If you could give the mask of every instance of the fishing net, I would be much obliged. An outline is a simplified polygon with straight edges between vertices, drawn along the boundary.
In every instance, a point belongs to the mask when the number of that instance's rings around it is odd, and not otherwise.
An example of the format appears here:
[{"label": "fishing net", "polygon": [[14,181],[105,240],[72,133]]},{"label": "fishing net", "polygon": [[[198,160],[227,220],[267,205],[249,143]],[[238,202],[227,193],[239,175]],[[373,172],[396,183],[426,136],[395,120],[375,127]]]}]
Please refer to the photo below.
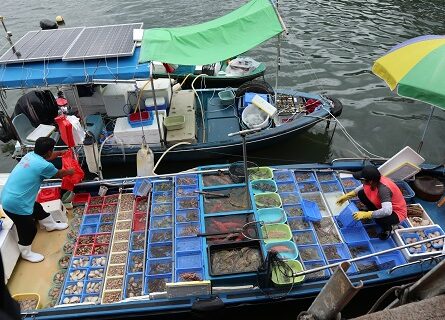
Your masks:
[{"label": "fishing net", "polygon": [[[235,183],[240,183],[245,182],[244,162],[242,161],[238,161],[240,162],[235,162],[230,165],[228,171],[231,178]],[[258,165],[252,162],[248,161],[247,162],[247,168],[251,168],[258,167]]]}]

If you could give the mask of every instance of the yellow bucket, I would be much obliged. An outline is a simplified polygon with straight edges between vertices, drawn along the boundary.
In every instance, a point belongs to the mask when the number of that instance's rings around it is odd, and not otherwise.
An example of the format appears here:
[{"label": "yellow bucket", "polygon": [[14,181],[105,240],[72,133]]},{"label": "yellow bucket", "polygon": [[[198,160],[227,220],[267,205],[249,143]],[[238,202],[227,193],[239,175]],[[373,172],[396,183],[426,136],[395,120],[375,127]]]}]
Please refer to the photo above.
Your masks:
[{"label": "yellow bucket", "polygon": [[21,311],[22,313],[24,312],[31,311],[42,308],[41,302],[40,295],[36,293],[22,293],[20,294],[16,294],[11,297],[18,302],[19,302]]}]

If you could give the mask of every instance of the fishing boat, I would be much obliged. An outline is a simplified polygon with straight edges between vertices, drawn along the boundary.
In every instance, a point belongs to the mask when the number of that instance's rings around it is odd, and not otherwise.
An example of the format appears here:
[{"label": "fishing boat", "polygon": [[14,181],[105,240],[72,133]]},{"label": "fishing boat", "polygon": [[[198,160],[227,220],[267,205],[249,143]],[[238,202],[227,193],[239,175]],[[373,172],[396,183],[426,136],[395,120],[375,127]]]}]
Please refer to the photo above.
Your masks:
[{"label": "fishing boat", "polygon": [[[251,48],[286,31],[275,7],[267,0],[253,0],[247,4],[223,17],[199,25],[176,28],[142,29],[142,23],[94,27],[69,28],[29,32],[0,58],[0,89],[40,89],[28,92],[19,99],[13,115],[9,116],[4,105],[0,118],[3,130],[2,140],[18,139],[14,158],[19,159],[33,148],[35,139],[43,135],[50,135],[57,140],[61,136],[57,148],[77,146],[79,157],[85,158],[91,172],[97,173],[104,166],[119,163],[133,164],[141,144],[148,144],[156,159],[175,160],[199,160],[240,154],[242,149],[242,137],[227,135],[238,130],[257,128],[257,132],[246,137],[247,147],[250,150],[279,142],[305,130],[320,122],[334,119],[341,114],[343,106],[337,99],[316,94],[299,92],[295,90],[274,88],[265,82],[253,80],[235,87],[199,88],[198,83],[206,84],[210,77],[204,73],[184,78],[180,83],[168,78],[154,79],[159,64],[154,61],[185,66],[205,65],[233,59],[221,69],[234,68],[233,60],[240,65],[248,64],[246,58],[238,57]],[[54,120],[61,112],[79,117],[80,124],[91,137],[89,144],[81,138],[73,144],[74,140],[64,134],[72,124],[62,119],[55,125]],[[57,51],[43,48],[53,37],[64,38],[66,43],[57,43]],[[98,49],[92,39],[110,41]],[[124,38],[121,42],[112,41],[117,34]],[[49,90],[58,91],[57,100]],[[185,89],[189,79],[191,89]],[[260,64],[254,70],[263,69]],[[64,45],[68,50],[62,54]],[[33,50],[38,47],[45,52]]]},{"label": "fishing boat", "polygon": [[[53,319],[90,319],[184,317],[194,315],[221,318],[257,308],[262,304],[292,301],[293,319],[300,308],[305,308],[321,290],[341,262],[348,261],[351,265],[345,272],[351,283],[363,283],[360,303],[368,304],[370,291],[417,278],[436,265],[445,256],[442,252],[445,221],[444,209],[418,196],[404,179],[397,182],[408,205],[408,219],[395,227],[391,237],[385,241],[378,238],[379,227],[371,221],[355,222],[350,214],[362,206],[356,198],[341,206],[336,205],[336,198],[361,184],[350,173],[361,169],[370,159],[339,159],[326,164],[306,164],[264,167],[245,167],[239,163],[201,167],[181,173],[146,177],[85,182],[76,186],[73,201],[74,208],[66,213],[70,228],[56,233],[39,232],[32,248],[46,255],[44,262],[32,264],[19,260],[7,284],[12,294],[28,293],[27,300],[39,301],[43,308],[24,311],[24,318]],[[415,161],[423,158],[406,148],[387,161],[373,160],[383,174],[394,179],[422,175],[443,178],[444,166],[435,167]],[[50,182],[40,191],[41,199],[56,201],[53,196],[58,194],[57,184]],[[245,168],[249,177],[245,183]]]}]

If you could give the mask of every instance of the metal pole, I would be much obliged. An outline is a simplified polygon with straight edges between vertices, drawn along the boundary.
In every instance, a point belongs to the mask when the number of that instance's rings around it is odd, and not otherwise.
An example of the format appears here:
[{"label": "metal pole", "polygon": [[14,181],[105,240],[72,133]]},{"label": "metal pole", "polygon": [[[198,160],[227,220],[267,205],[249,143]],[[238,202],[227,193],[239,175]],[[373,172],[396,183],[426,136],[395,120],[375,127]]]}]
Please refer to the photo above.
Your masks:
[{"label": "metal pole", "polygon": [[247,163],[246,137],[246,133],[242,133],[241,135],[243,144],[243,156],[244,170],[245,180],[246,196],[247,204],[250,205],[249,196],[249,179]]},{"label": "metal pole", "polygon": [[[157,123],[158,130],[160,138],[160,142],[163,147],[165,147],[165,142],[161,129],[161,125],[159,119],[159,115],[157,106],[156,95],[154,87],[154,81],[153,76],[151,71],[150,71],[151,75],[150,78],[154,104],[155,110],[156,119]],[[152,65],[150,66],[151,70],[152,70],[153,67]]]},{"label": "metal pole", "polygon": [[21,56],[20,52],[16,50],[13,43],[11,39],[12,35],[12,33],[8,31],[7,30],[6,26],[4,22],[4,17],[2,16],[0,16],[0,21],[2,24],[6,34],[6,38],[10,45],[12,49],[12,52],[18,57],[16,58],[20,58]]},{"label": "metal pole", "polygon": [[417,151],[419,153],[423,145],[424,140],[426,133],[427,130],[433,114],[434,110],[434,106],[432,105],[431,104],[431,109],[429,117],[427,121],[427,123],[423,133],[422,138]]}]

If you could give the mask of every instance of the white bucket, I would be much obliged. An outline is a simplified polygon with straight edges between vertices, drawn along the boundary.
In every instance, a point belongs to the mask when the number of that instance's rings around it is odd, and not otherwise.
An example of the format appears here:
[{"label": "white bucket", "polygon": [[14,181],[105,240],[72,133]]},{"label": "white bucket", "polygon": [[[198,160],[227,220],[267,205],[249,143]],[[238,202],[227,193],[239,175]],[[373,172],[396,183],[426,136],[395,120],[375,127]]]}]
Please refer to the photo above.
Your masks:
[{"label": "white bucket", "polygon": [[250,129],[261,128],[265,128],[268,126],[269,122],[269,116],[263,111],[254,105],[253,104],[249,104],[243,111],[242,113],[242,117],[241,117],[244,124]]}]

